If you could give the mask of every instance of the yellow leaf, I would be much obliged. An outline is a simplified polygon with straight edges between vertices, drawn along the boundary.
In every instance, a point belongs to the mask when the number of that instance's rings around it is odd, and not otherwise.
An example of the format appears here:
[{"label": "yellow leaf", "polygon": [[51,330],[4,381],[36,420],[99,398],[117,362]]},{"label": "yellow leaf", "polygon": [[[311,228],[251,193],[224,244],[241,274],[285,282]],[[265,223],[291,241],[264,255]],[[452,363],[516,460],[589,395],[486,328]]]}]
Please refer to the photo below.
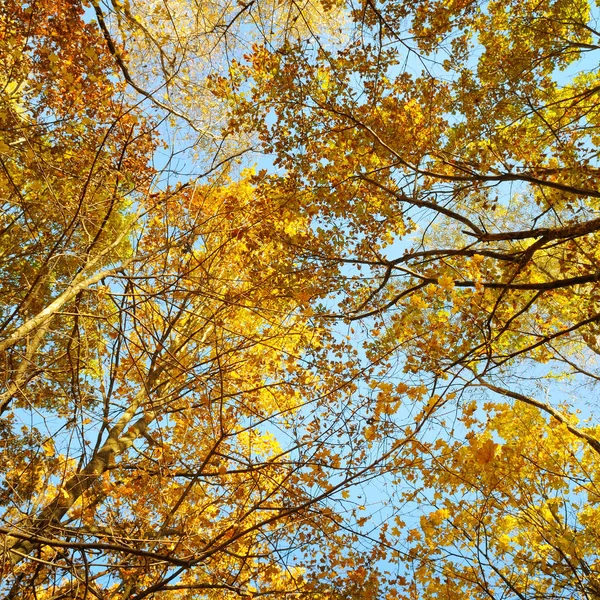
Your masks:
[{"label": "yellow leaf", "polygon": [[411,297],[411,304],[415,307],[421,309],[427,308],[428,306],[427,302],[422,298],[422,296],[415,294],[414,293]]},{"label": "yellow leaf", "polygon": [[454,282],[453,278],[448,275],[442,275],[442,276],[438,278],[438,283],[442,289],[447,290],[451,290],[454,286]]},{"label": "yellow leaf", "polygon": [[55,455],[55,450],[54,443],[52,439],[49,439],[42,444],[42,448],[46,456],[51,457]]},{"label": "yellow leaf", "polygon": [[494,443],[493,441],[488,439],[475,451],[475,457],[478,463],[482,464],[486,464],[490,462],[494,459],[495,454],[498,444]]}]

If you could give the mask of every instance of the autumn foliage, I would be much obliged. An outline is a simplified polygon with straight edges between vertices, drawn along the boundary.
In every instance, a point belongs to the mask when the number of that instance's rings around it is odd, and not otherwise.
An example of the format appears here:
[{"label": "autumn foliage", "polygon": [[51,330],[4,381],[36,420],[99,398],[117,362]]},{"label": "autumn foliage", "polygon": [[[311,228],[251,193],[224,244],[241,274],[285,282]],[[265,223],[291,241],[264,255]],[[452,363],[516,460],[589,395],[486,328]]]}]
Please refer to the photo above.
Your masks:
[{"label": "autumn foliage", "polygon": [[598,9],[586,0],[410,1],[154,1],[6,0],[0,7],[0,590],[7,599],[253,598],[263,596],[325,600],[594,599],[600,597],[600,438],[596,397],[600,371],[600,226]]}]

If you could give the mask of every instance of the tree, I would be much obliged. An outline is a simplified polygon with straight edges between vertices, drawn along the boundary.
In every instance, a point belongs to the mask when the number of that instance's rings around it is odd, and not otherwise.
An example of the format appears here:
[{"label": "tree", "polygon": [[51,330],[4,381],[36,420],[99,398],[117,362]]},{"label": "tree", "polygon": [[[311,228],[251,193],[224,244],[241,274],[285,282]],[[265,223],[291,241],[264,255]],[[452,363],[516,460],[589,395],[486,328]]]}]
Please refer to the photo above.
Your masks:
[{"label": "tree", "polygon": [[[294,269],[295,254],[283,250],[283,240],[304,228],[302,217],[255,198],[248,173],[233,181],[224,167],[202,181],[172,176],[171,161],[161,170],[151,166],[160,142],[160,113],[128,95],[119,53],[101,24],[86,21],[79,1],[6,3],[1,8],[3,74],[1,159],[3,199],[2,224],[2,459],[1,515],[3,590],[8,598],[140,598],[161,595],[249,595],[257,587],[275,594],[302,590],[302,575],[289,558],[298,548],[328,536],[328,498],[362,476],[346,467],[350,452],[360,461],[360,447],[336,449],[340,423],[318,428],[318,413],[335,411],[346,382],[335,372],[318,373],[316,364],[327,333],[314,326],[303,304],[305,277]],[[335,463],[335,479],[326,476]]]},{"label": "tree", "polygon": [[[236,76],[220,83],[219,92],[230,101],[232,128],[259,123],[258,136],[280,169],[263,183],[312,221],[309,233],[299,244],[299,252],[335,305],[324,303],[319,315],[324,322],[339,321],[365,331],[365,350],[372,364],[389,365],[390,385],[379,402],[373,402],[373,442],[390,442],[390,427],[404,419],[401,402],[427,417],[430,433],[398,453],[389,473],[404,473],[406,493],[396,477],[390,514],[406,525],[402,512],[422,511],[422,527],[397,527],[391,536],[382,524],[392,563],[408,565],[396,593],[410,597],[428,595],[595,597],[597,584],[596,525],[592,523],[598,443],[593,400],[584,409],[580,393],[591,394],[598,379],[598,262],[597,65],[591,57],[598,48],[597,14],[588,2],[368,2],[349,5],[351,35],[345,46],[316,48],[304,43],[256,47]],[[592,421],[577,422],[579,409]]]},{"label": "tree", "polygon": [[[593,407],[576,400],[598,380],[597,149],[597,67],[584,57],[597,49],[595,15],[587,2],[363,2],[359,4],[276,2],[94,2],[87,12],[77,0],[40,1],[24,6],[9,1],[0,9],[2,74],[0,163],[2,183],[2,452],[0,508],[5,595],[14,598],[178,598],[270,595],[352,600],[364,597],[593,598],[598,595],[597,471],[600,446]],[[241,156],[267,154],[259,168],[240,169]]]}]

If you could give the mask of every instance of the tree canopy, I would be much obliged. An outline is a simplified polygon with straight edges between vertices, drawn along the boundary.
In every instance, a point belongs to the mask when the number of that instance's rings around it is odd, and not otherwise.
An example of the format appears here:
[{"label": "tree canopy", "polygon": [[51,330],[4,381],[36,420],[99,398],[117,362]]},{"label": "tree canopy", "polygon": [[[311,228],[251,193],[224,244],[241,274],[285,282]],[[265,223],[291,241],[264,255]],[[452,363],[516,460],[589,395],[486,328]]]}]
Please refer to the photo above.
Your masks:
[{"label": "tree canopy", "polygon": [[597,383],[600,379],[600,209],[599,8],[586,0],[360,0],[139,1],[7,0],[0,6],[0,479],[1,591],[7,599],[223,599],[268,596],[317,600],[594,599],[600,598],[600,439]]}]

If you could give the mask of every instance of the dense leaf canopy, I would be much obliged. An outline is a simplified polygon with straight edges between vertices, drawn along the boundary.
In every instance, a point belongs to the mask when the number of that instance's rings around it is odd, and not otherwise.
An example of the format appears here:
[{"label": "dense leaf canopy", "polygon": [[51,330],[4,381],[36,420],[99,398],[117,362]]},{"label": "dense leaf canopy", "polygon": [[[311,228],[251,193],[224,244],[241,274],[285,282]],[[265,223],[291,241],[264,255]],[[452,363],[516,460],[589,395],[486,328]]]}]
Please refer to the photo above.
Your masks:
[{"label": "dense leaf canopy", "polygon": [[595,600],[600,597],[600,416],[596,402],[600,349],[599,9],[586,0],[378,0],[350,1],[242,0],[5,1],[0,7],[0,477],[1,592],[9,599],[223,599],[265,596],[330,600],[384,599]]}]

